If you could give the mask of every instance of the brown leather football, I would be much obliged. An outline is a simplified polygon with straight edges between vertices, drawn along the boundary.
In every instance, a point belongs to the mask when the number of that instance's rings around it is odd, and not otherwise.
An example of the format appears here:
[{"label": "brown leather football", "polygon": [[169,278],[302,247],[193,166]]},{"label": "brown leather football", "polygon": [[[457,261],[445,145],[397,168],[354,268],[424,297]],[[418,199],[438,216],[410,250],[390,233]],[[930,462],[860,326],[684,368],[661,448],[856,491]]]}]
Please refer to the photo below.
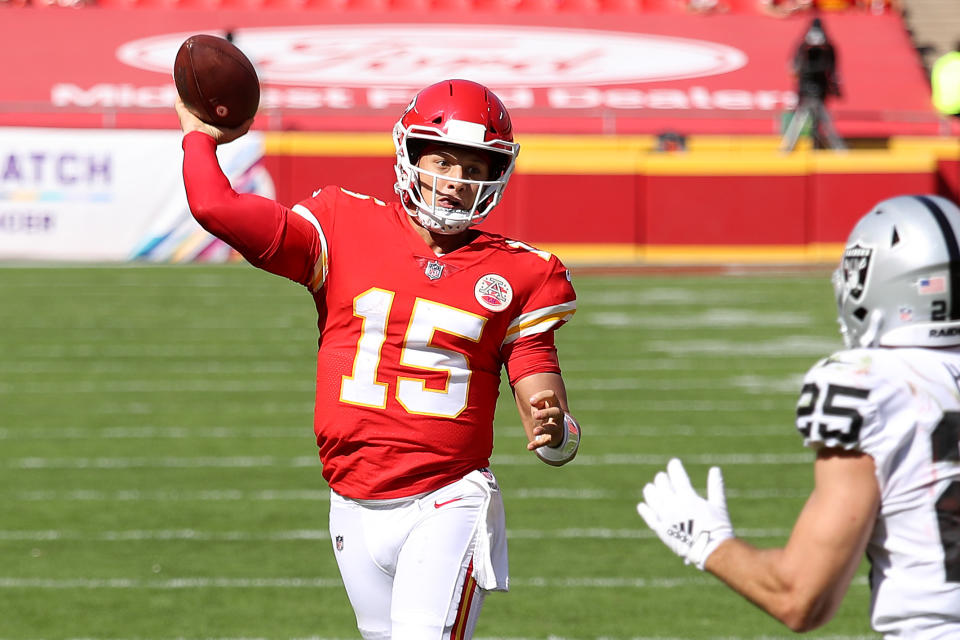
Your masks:
[{"label": "brown leather football", "polygon": [[259,107],[260,85],[255,68],[243,52],[226,38],[206,34],[190,36],[181,46],[174,61],[174,78],[177,90],[184,104],[199,118],[205,122],[216,126],[230,128],[238,126],[253,116]]}]

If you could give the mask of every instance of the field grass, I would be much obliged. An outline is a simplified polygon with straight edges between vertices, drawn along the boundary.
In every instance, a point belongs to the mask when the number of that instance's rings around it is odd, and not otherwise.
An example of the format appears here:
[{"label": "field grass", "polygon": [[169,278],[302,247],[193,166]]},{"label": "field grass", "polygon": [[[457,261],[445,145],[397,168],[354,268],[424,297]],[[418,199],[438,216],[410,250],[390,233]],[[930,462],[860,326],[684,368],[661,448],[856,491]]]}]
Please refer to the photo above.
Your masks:
[{"label": "field grass", "polygon": [[[312,438],[311,417],[316,333],[313,303],[299,287],[246,266],[98,268],[4,268],[0,279],[0,640],[358,639],[326,532],[328,498]],[[641,488],[672,455],[683,457],[697,487],[713,462],[723,466],[734,525],[741,535],[761,546],[782,544],[811,485],[812,457],[791,426],[800,377],[817,358],[840,346],[826,272],[778,275],[677,275],[601,276],[575,273],[580,311],[557,335],[572,408],[585,427],[579,460],[561,469],[546,467],[528,454],[512,401],[500,403],[493,466],[505,491],[512,570],[512,592],[489,596],[476,636],[488,639],[771,639],[791,636],[785,628],[668,552],[634,512]],[[867,619],[869,596],[862,569],[838,614],[815,638],[872,638]]]}]

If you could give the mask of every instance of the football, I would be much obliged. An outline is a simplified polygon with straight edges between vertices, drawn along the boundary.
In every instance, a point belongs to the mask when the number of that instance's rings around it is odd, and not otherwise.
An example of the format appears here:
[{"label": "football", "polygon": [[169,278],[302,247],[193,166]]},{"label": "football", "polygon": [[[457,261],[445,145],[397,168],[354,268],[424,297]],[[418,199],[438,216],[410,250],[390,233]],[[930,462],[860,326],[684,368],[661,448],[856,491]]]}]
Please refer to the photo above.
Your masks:
[{"label": "football", "polygon": [[180,47],[175,58],[173,72],[176,88],[181,99],[191,112],[206,123],[219,127],[232,128],[238,126],[255,115],[259,105],[260,93],[260,84],[255,68],[245,54],[229,40],[213,35],[199,34],[189,37]]}]

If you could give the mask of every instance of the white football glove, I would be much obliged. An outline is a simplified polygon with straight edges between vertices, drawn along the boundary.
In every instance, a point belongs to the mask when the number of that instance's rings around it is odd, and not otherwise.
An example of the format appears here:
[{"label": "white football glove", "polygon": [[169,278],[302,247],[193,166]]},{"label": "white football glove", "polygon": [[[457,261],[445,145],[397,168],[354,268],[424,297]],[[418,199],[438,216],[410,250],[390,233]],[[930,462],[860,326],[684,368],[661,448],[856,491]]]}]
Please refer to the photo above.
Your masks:
[{"label": "white football glove", "polygon": [[735,537],[728,513],[721,470],[717,467],[711,467],[708,473],[706,501],[696,493],[680,460],[674,458],[669,461],[665,472],[658,472],[653,482],[646,485],[643,490],[644,501],[637,504],[637,511],[647,524],[672,551],[684,559],[686,564],[693,564],[702,571],[707,558],[723,540]]}]

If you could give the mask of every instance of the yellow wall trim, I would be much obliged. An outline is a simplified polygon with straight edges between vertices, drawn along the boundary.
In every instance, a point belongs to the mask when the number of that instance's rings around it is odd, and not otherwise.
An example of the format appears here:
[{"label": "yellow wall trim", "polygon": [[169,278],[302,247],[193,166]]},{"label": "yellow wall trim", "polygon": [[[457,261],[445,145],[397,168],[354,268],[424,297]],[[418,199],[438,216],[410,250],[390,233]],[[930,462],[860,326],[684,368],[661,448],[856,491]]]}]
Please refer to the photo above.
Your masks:
[{"label": "yellow wall trim", "polygon": [[[522,146],[516,169],[522,173],[560,175],[736,176],[769,175],[801,176],[816,173],[858,174],[934,172],[938,159],[960,159],[960,143],[952,139],[899,137],[893,140],[889,150],[851,150],[843,153],[799,149],[791,153],[780,153],[772,144],[775,140],[770,137],[699,136],[691,139],[688,152],[655,152],[656,139],[652,136],[582,136],[530,135],[518,138]],[[266,154],[277,156],[364,157],[391,158],[395,152],[389,133],[363,133],[265,132]]]},{"label": "yellow wall trim", "polygon": [[540,244],[538,248],[551,252],[568,264],[611,265],[621,264],[644,265],[706,265],[723,264],[780,265],[803,264],[838,264],[845,245],[838,243],[812,243],[808,245],[671,245],[605,244]]}]

